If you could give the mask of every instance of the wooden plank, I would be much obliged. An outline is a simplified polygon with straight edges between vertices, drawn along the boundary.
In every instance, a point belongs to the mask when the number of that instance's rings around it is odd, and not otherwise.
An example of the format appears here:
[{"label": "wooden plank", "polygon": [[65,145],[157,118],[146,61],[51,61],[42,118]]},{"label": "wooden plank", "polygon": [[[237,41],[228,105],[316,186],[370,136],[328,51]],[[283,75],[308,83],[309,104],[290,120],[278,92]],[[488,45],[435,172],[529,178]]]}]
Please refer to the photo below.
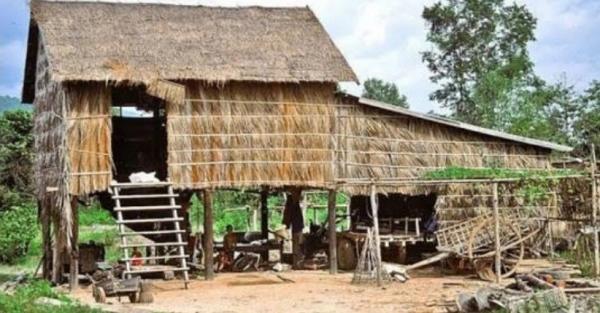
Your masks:
[{"label": "wooden plank", "polygon": [[[183,245],[180,245],[178,249],[180,257],[181,267],[183,268],[187,268],[185,250]],[[176,205],[175,198],[171,197],[170,200],[170,205],[172,209],[173,207],[172,213],[174,219],[179,219],[178,214],[176,208],[181,208],[181,206]],[[183,243],[181,232],[179,221],[174,224],[174,230],[179,232],[176,235],[178,243]],[[188,287],[189,278],[187,270],[183,270],[184,280],[184,286],[186,290]],[[174,194],[172,185],[168,187],[169,194]]]},{"label": "wooden plank", "polygon": [[177,205],[160,205],[156,206],[122,206],[113,210],[118,211],[145,211],[158,210],[177,209],[181,209],[181,206]]},{"label": "wooden plank", "polygon": [[168,234],[183,233],[186,231],[180,230],[161,230],[157,231],[148,231],[130,232],[126,232],[118,234],[121,236],[129,236],[148,235],[153,235]]},{"label": "wooden plank", "polygon": [[176,195],[172,194],[142,194],[140,195],[126,195],[112,196],[112,199],[116,200],[117,199],[123,200],[132,199],[140,199],[167,198],[176,197]]},{"label": "wooden plank", "polygon": [[171,185],[171,183],[169,182],[153,182],[151,183],[113,183],[112,182],[111,187],[116,187],[121,189],[136,188],[147,188],[162,187],[166,187]]},{"label": "wooden plank", "polygon": [[[143,219],[125,220],[117,221],[117,224],[127,224],[144,223],[165,222],[174,222],[183,221],[183,218],[152,218],[150,219]],[[114,209],[118,212],[123,212],[120,210],[118,210]]]},{"label": "wooden plank", "polygon": [[120,248],[124,249],[136,247],[149,247],[168,246],[184,246],[188,243],[184,242],[157,242],[159,243],[154,242],[152,243],[134,243],[123,245],[120,246]]},{"label": "wooden plank", "polygon": [[[164,260],[179,259],[183,257],[186,258],[190,256],[188,255],[182,255],[184,256],[179,255],[176,255],[172,256],[159,256],[139,257],[134,259],[139,260]],[[121,261],[127,262],[128,261],[135,260],[132,258],[123,258],[125,259],[121,259]]]},{"label": "wooden plank", "polygon": [[123,273],[128,274],[136,274],[153,273],[169,271],[177,272],[180,271],[189,271],[189,268],[157,268],[155,269],[149,268],[141,270],[132,270],[126,271]]}]

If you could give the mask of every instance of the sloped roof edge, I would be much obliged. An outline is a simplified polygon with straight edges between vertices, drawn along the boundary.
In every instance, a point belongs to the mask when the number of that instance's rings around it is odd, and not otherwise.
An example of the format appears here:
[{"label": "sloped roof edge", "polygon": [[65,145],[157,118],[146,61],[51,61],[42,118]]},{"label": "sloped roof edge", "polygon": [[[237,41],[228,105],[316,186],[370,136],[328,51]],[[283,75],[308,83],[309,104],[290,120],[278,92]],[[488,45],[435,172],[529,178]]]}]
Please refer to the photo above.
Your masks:
[{"label": "sloped roof edge", "polygon": [[453,120],[434,116],[417,112],[386,103],[366,98],[346,94],[346,95],[357,99],[360,104],[384,110],[395,113],[401,114],[420,119],[460,129],[485,135],[524,144],[557,151],[562,152],[570,152],[574,149],[571,147],[541,140],[515,135],[504,132],[477,126]]}]

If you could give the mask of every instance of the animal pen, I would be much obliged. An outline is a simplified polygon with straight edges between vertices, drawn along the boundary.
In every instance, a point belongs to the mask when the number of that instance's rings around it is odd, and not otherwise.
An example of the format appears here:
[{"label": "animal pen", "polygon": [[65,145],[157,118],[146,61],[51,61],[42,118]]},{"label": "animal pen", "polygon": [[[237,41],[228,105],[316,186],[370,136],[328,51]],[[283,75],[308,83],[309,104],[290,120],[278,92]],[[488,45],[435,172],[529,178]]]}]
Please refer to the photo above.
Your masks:
[{"label": "animal pen", "polygon": [[[450,167],[549,170],[552,153],[568,153],[572,148],[543,141],[525,138],[419,113],[379,102],[336,92],[338,82],[359,81],[310,8],[213,7],[110,3],[77,3],[32,1],[23,101],[35,104],[36,194],[39,201],[43,238],[45,277],[60,283],[64,262],[70,263],[71,284],[77,284],[78,244],[77,200],[93,195],[103,199],[103,206],[117,216],[127,276],[150,271],[131,265],[131,249],[139,247],[127,240],[133,234],[143,235],[153,242],[140,247],[177,247],[178,270],[187,273],[188,242],[192,242],[187,214],[191,196],[200,192],[204,207],[203,247],[206,279],[213,278],[213,191],[229,188],[260,193],[261,237],[268,240],[268,197],[276,192],[290,192],[290,201],[285,207],[295,250],[304,226],[299,203],[302,190],[322,190],[328,192],[328,252],[330,273],[337,273],[336,193],[369,197],[376,213],[377,196],[394,195],[435,195],[435,213],[440,226],[454,225],[484,212],[497,216],[526,204],[507,187],[489,189],[509,181],[422,181],[428,172]],[[548,204],[533,203],[525,218],[547,219],[558,207],[557,196]],[[160,182],[136,184],[127,180],[131,173],[140,171],[155,172]],[[417,224],[417,228],[424,226],[425,220],[404,216]],[[133,117],[122,114],[132,110],[140,113]],[[142,256],[148,260],[165,258],[161,256]],[[470,188],[455,188],[464,182]]]}]

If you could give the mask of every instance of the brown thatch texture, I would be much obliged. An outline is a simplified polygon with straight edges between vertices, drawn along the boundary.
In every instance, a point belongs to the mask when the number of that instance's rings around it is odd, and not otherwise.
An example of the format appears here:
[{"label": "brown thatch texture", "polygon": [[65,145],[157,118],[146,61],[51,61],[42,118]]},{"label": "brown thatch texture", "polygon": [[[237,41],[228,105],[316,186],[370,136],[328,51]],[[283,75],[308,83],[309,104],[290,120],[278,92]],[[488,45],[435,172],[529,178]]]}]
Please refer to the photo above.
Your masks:
[{"label": "brown thatch texture", "polygon": [[311,10],[307,7],[291,8],[238,7],[234,8],[174,5],[74,2],[51,2],[34,0],[31,6],[34,18],[46,39],[55,80],[105,81],[140,81],[148,83],[156,79],[192,79],[223,82],[231,80],[282,82],[316,81],[321,82],[357,81],[356,76]]},{"label": "brown thatch texture", "polygon": [[67,136],[67,141],[69,153],[68,158],[70,166],[70,193],[74,195],[83,195],[108,189],[112,178],[111,135],[111,96],[110,87],[99,83],[94,84],[67,84],[66,92],[69,106]]},{"label": "brown thatch texture", "polygon": [[60,252],[70,246],[72,215],[69,194],[69,175],[68,152],[66,148],[66,134],[68,109],[64,87],[60,84],[52,81],[51,76],[48,71],[48,63],[42,39],[39,43],[36,70],[36,88],[38,95],[34,104],[34,121],[35,155],[34,176],[36,184],[36,195],[43,207],[43,211],[52,222],[54,226],[55,244],[54,242],[55,256],[60,256]]},{"label": "brown thatch texture", "polygon": [[[340,125],[341,135],[340,145],[342,155],[340,177],[344,180],[361,180],[393,178],[402,179],[420,178],[426,172],[452,166],[476,168],[501,167],[506,168],[549,168],[550,150],[500,139],[404,115],[386,111],[357,103],[350,107],[342,108]],[[420,188],[404,187],[385,187],[383,191],[411,193],[420,192]],[[368,187],[347,187],[347,192],[368,194]]]},{"label": "brown thatch texture", "polygon": [[219,86],[199,83],[188,83],[188,101],[183,105],[167,104],[169,158],[169,176],[177,187],[182,188],[273,186],[297,185],[315,187],[324,187],[332,183],[333,158],[331,133],[335,85],[314,83],[293,84],[231,83]]}]

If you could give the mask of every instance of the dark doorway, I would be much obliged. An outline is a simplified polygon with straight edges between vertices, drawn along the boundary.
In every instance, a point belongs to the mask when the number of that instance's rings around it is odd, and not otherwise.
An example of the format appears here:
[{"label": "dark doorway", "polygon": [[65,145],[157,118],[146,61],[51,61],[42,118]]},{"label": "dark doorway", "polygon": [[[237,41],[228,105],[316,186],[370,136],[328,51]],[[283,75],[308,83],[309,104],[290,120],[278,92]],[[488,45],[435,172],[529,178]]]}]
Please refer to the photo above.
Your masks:
[{"label": "dark doorway", "polygon": [[161,180],[165,180],[167,176],[167,141],[165,107],[164,101],[146,94],[144,88],[124,87],[118,87],[113,90],[112,125],[112,142],[113,158],[116,172],[114,176],[118,182],[128,182],[130,174],[141,171],[148,172],[156,172],[156,177]]}]

